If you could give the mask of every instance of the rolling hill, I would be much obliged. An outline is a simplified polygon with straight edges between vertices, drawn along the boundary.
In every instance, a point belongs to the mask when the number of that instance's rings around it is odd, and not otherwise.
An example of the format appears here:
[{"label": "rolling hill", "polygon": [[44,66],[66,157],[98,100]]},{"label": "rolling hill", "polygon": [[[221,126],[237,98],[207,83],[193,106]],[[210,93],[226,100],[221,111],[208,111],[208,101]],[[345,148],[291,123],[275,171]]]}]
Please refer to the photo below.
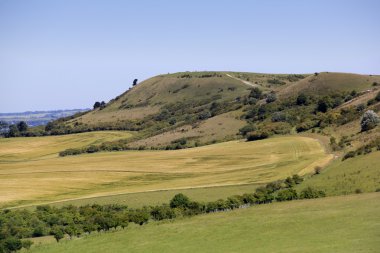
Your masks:
[{"label": "rolling hill", "polygon": [[[184,72],[153,77],[139,84],[107,103],[101,104],[91,111],[56,120],[41,128],[16,132],[14,138],[0,138],[0,207],[16,209],[0,211],[0,217],[9,224],[6,230],[22,238],[32,237],[36,245],[31,248],[35,252],[51,252],[74,251],[99,252],[105,247],[114,251],[143,252],[167,251],[178,252],[179,245],[184,246],[183,251],[198,251],[213,252],[221,247],[225,251],[252,252],[252,247],[245,242],[254,240],[257,252],[324,252],[332,249],[336,252],[375,252],[376,218],[378,194],[372,192],[380,190],[380,168],[378,163],[380,146],[380,129],[375,123],[365,130],[361,126],[362,115],[367,111],[380,112],[379,76],[324,72],[312,74],[270,74],[231,72]],[[221,209],[213,207],[210,212],[227,211],[222,213],[202,215],[206,211],[188,215],[188,207],[181,209],[167,204],[174,194],[184,193],[196,202],[190,202],[194,211],[220,203]],[[145,215],[150,224],[139,227],[132,225],[126,231],[113,223],[112,234],[99,229],[108,222],[127,222],[143,225],[138,219]],[[262,200],[259,196],[273,196],[268,202],[299,199],[304,190],[311,189],[313,197],[334,196],[323,200],[302,200],[264,205],[268,200]],[[61,228],[61,236],[76,234],[81,239],[54,243],[50,235],[58,233]],[[243,202],[244,193],[254,197],[256,202]],[[167,218],[159,222],[154,218],[157,212]],[[90,215],[79,218],[74,213],[79,211]],[[63,213],[66,219],[54,219],[55,215]],[[287,199],[278,198],[282,194],[294,194]],[[112,218],[103,210],[114,210]],[[155,238],[147,243],[138,238]],[[83,217],[91,217],[88,225]],[[269,243],[275,238],[278,245]],[[260,206],[246,208],[253,203]],[[294,178],[302,178],[296,184]],[[198,214],[195,218],[183,218]],[[362,206],[358,213],[356,205]],[[39,242],[50,244],[39,246]],[[354,193],[359,195],[343,197]],[[89,213],[95,210],[97,215]]]}]

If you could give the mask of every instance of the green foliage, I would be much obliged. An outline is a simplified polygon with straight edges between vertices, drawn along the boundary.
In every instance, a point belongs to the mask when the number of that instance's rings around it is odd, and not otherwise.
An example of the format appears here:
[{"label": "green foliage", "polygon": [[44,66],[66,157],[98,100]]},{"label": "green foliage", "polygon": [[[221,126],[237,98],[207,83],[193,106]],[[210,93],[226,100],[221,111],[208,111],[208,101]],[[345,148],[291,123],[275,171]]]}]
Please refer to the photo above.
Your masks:
[{"label": "green foliage", "polygon": [[181,193],[179,193],[174,196],[170,202],[170,207],[173,208],[184,208],[188,206],[189,202],[189,198],[183,194]]},{"label": "green foliage", "polygon": [[309,199],[325,197],[326,195],[324,191],[318,190],[315,189],[311,187],[307,187],[300,192],[299,197],[301,199]]},{"label": "green foliage", "polygon": [[333,102],[330,97],[326,96],[322,98],[318,101],[317,105],[317,109],[315,109],[319,112],[320,112],[324,113],[328,111],[327,110],[333,107]]},{"label": "green foliage", "polygon": [[[22,247],[22,243],[20,239],[14,237],[11,237],[7,238],[2,242],[4,251],[5,253],[10,252],[15,252],[21,249]],[[1,245],[0,248],[1,250]]]},{"label": "green foliage", "polygon": [[255,132],[250,132],[247,137],[247,141],[252,141],[265,139],[269,137],[270,135],[271,134],[265,131],[253,131]]},{"label": "green foliage", "polygon": [[283,190],[282,190],[277,193],[276,200],[280,202],[282,201],[286,201],[298,199],[298,197],[297,192],[293,189],[285,189]]},{"label": "green foliage", "polygon": [[266,98],[266,102],[269,103],[275,102],[277,99],[277,97],[275,93],[273,92],[272,92],[268,94]]},{"label": "green foliage", "polygon": [[94,109],[96,109],[100,107],[101,103],[97,101],[97,102],[94,103],[93,108]]},{"label": "green foliage", "polygon": [[360,123],[361,127],[361,131],[366,131],[370,130],[374,128],[379,124],[380,120],[379,116],[373,111],[371,110],[369,110],[364,113]]},{"label": "green foliage", "polygon": [[246,136],[247,133],[252,132],[258,129],[257,128],[254,124],[248,124],[243,127],[239,129],[240,134],[244,136]]},{"label": "green foliage", "polygon": [[310,102],[308,96],[306,94],[302,93],[298,95],[296,100],[296,104],[300,106],[305,105],[309,105]]},{"label": "green foliage", "polygon": [[255,88],[252,88],[250,94],[249,93],[249,98],[261,99],[262,95],[262,91],[257,87],[253,87]]},{"label": "green foliage", "polygon": [[20,132],[24,132],[28,130],[28,126],[26,122],[25,121],[21,121],[16,124],[17,128]]}]

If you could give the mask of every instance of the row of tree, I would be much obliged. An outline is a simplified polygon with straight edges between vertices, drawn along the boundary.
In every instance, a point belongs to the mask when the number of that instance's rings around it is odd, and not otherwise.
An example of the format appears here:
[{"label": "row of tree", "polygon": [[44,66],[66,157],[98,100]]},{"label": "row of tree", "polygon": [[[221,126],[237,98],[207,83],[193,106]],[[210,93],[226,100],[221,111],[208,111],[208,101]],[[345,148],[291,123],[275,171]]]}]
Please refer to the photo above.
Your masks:
[{"label": "row of tree", "polygon": [[123,229],[127,227],[130,222],[142,225],[146,223],[150,220],[160,220],[173,219],[177,217],[191,216],[200,214],[224,211],[261,204],[266,204],[275,201],[288,201],[296,199],[313,198],[325,197],[325,193],[311,188],[306,188],[298,194],[292,187],[300,183],[304,180],[296,174],[283,180],[270,183],[262,187],[258,188],[255,192],[232,196],[228,198],[210,202],[199,202],[190,200],[188,197],[181,193],[174,196],[168,204],[165,204],[134,209],[129,208],[125,205],[114,204],[110,205],[100,205],[96,204],[77,207],[72,205],[66,206],[60,208],[49,206],[38,206],[33,212],[25,209],[13,210],[4,210],[0,212],[0,253],[9,252],[13,252],[22,248],[30,248],[31,242],[26,238],[39,237],[49,235],[53,235],[57,241],[65,237],[76,237],[96,231],[99,232],[114,229]]}]

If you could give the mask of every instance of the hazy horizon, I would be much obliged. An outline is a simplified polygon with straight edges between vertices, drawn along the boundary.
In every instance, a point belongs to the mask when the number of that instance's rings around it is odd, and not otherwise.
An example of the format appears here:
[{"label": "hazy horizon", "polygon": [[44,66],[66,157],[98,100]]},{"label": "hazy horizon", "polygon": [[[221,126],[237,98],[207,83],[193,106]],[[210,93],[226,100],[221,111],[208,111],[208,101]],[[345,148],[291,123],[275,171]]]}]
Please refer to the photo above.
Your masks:
[{"label": "hazy horizon", "polygon": [[156,75],[184,71],[231,71],[273,73],[345,72],[363,74],[380,74],[380,33],[380,16],[376,13],[380,8],[380,2],[372,0],[362,1],[325,0],[316,2],[296,1],[233,1],[193,1],[186,3],[171,1],[142,1],[131,3],[124,1],[46,1],[42,0],[24,1],[14,1],[2,0],[0,4],[0,79],[1,91],[0,113],[84,108],[92,107],[95,101],[108,101],[128,89],[136,77],[140,81]]}]

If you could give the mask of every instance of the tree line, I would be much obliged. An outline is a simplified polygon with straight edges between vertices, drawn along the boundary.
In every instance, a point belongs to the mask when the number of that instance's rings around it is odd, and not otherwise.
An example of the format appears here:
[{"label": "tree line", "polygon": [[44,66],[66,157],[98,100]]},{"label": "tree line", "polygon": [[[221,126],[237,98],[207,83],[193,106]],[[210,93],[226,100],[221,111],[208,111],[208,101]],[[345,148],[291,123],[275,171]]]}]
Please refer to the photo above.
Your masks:
[{"label": "tree line", "polygon": [[303,181],[303,178],[297,175],[294,175],[285,179],[269,183],[266,185],[258,188],[252,193],[248,193],[241,195],[235,195],[227,198],[209,202],[199,202],[191,200],[185,195],[181,193],[177,194],[167,203],[161,205],[151,206],[145,206],[141,208],[130,208],[126,205],[117,204],[103,205],[98,204],[79,206],[68,205],[60,208],[47,205],[38,206],[32,211],[24,209],[10,210],[4,210],[0,211],[0,253],[14,252],[23,248],[28,248],[33,244],[28,238],[52,235],[58,241],[66,237],[72,238],[77,237],[97,231],[101,232],[118,229],[125,229],[131,222],[136,224],[143,225],[151,221],[156,221],[174,219],[178,217],[192,216],[201,214],[225,211],[256,205],[272,203],[274,201],[287,201],[299,199],[307,199],[325,197],[325,193],[309,187],[298,193],[293,187]]}]

